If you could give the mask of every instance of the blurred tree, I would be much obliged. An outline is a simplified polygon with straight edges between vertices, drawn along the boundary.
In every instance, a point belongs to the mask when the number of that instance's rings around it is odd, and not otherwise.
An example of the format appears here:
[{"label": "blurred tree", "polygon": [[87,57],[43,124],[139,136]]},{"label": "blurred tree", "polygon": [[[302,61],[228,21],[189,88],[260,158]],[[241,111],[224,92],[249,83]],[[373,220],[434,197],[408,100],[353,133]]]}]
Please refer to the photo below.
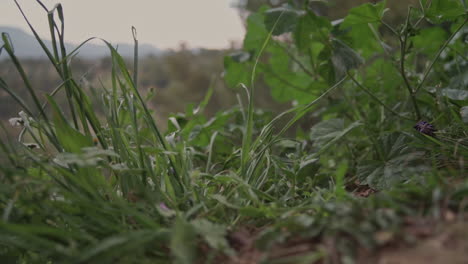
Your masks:
[{"label": "blurred tree", "polygon": [[[244,22],[250,13],[258,10],[263,4],[272,7],[277,7],[285,4],[289,4],[299,8],[306,5],[318,15],[322,16],[326,16],[333,20],[343,18],[351,8],[358,6],[365,3],[375,3],[381,1],[375,0],[302,0],[239,0],[233,5],[238,8],[240,15]],[[408,0],[406,1],[387,1],[387,7],[391,9],[392,12],[387,19],[394,21],[406,16],[408,6],[412,5],[414,6],[418,5],[418,0]]]}]

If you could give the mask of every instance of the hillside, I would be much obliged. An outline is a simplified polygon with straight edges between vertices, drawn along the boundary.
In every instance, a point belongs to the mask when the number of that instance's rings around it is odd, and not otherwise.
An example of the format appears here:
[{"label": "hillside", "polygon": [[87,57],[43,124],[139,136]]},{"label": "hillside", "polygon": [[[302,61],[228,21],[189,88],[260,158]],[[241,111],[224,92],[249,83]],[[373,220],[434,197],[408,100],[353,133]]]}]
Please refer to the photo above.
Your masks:
[{"label": "hillside", "polygon": [[[30,32],[26,32],[19,28],[4,26],[0,26],[0,32],[5,32],[9,34],[10,38],[14,45],[17,56],[25,58],[45,58],[46,56],[41,47],[34,37]],[[99,40],[96,40],[91,43],[85,45],[80,49],[79,56],[85,59],[92,59],[109,56],[109,50],[106,46],[99,44]],[[149,44],[143,44],[139,46],[139,53],[141,56],[154,55],[160,55],[163,51]],[[115,47],[117,47],[120,54],[125,57],[129,57],[133,56],[133,45],[117,43],[113,43]],[[74,49],[79,45],[68,43],[65,44],[68,52]],[[46,40],[44,42],[48,47],[52,47],[51,42],[52,41]],[[0,59],[6,58],[5,52],[0,53]],[[0,46],[3,45],[3,40],[0,38]]]}]

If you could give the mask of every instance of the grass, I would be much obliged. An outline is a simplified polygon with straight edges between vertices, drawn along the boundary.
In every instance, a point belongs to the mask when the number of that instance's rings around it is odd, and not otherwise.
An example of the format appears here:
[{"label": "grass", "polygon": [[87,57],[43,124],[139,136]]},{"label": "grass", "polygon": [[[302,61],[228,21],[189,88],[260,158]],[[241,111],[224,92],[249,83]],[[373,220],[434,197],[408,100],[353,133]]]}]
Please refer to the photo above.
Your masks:
[{"label": "grass", "polygon": [[[162,132],[153,119],[154,110],[149,108],[138,88],[138,44],[134,28],[135,48],[134,73],[130,72],[120,54],[107,42],[113,62],[111,86],[86,88],[79,85],[69,66],[75,51],[66,53],[63,37],[63,10],[60,4],[48,13],[53,49],[42,46],[63,82],[53,93],[45,95],[38,94],[22,69],[7,34],[2,34],[3,47],[21,75],[34,103],[29,106],[0,78],[0,86],[24,109],[19,118],[22,130],[20,140],[11,139],[0,142],[2,154],[0,190],[0,257],[4,262],[31,263],[242,263],[249,260],[258,263],[351,263],[381,248],[414,243],[422,239],[416,231],[415,221],[424,220],[423,227],[448,226],[456,222],[466,223],[468,184],[465,173],[467,148],[461,120],[435,138],[417,132],[393,133],[384,132],[370,136],[365,145],[354,148],[345,141],[359,140],[367,131],[369,121],[345,122],[337,118],[325,120],[312,128],[313,141],[299,135],[293,139],[284,135],[300,119],[324,103],[325,99],[344,87],[359,82],[350,73],[308,104],[297,106],[275,117],[253,107],[255,69],[248,90],[249,100],[247,108],[240,105],[206,120],[202,115],[211,91],[199,107],[170,118],[167,132]],[[357,152],[374,153],[379,158],[369,163],[362,162]],[[56,103],[57,96],[66,96],[69,105],[64,109]],[[39,43],[44,43],[28,22]],[[272,30],[262,49],[268,44]],[[286,125],[279,126],[286,119]]]}]

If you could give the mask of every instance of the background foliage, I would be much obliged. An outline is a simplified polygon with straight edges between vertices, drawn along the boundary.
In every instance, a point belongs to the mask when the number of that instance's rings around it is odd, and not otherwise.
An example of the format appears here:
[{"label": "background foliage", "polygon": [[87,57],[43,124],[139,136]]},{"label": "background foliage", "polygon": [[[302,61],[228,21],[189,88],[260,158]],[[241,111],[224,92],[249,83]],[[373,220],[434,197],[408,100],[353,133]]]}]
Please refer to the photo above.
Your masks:
[{"label": "background foliage", "polygon": [[[409,8],[403,20],[389,20],[386,1],[365,4],[352,8],[341,21],[319,15],[312,4],[316,1],[290,1],[286,4],[264,5],[247,13],[247,32],[241,49],[224,58],[224,82],[234,91],[229,91],[211,80],[210,71],[218,69],[208,62],[206,72],[183,62],[188,59],[204,64],[204,58],[221,54],[204,50],[201,57],[187,51],[139,61],[137,45],[133,62],[127,61],[106,41],[112,56],[101,63],[108,72],[99,85],[86,83],[81,76],[98,76],[101,71],[76,68],[72,51],[65,51],[62,27],[64,16],[60,5],[49,11],[53,48],[44,48],[55,76],[45,91],[38,90],[22,60],[17,58],[6,33],[2,34],[5,52],[26,89],[16,90],[9,71],[0,78],[3,93],[19,105],[21,112],[9,122],[21,130],[20,134],[0,141],[2,153],[0,195],[0,255],[2,260],[21,263],[39,262],[62,263],[193,263],[200,262],[309,263],[319,261],[334,263],[360,263],[386,257],[372,251],[395,245],[415,244],[424,239],[417,231],[421,225],[428,228],[427,236],[445,234],[456,242],[450,263],[466,257],[466,228],[456,229],[455,224],[466,227],[467,191],[466,167],[468,154],[467,130],[466,9],[461,1],[420,1]],[[164,130],[154,117],[158,109],[157,100],[169,100],[164,92],[183,95],[181,87],[187,83],[205,86],[204,96],[190,94],[200,103],[186,107],[182,100],[175,102],[186,111],[169,116]],[[237,93],[237,104],[208,117],[204,113],[218,94]],[[263,110],[256,105],[269,90],[274,100],[293,105],[279,114]],[[140,86],[157,85],[155,101],[151,102],[151,91],[141,91]],[[219,97],[214,101],[232,103],[234,98]],[[157,72],[153,77],[138,72]],[[297,123],[305,119],[313,122]]]}]

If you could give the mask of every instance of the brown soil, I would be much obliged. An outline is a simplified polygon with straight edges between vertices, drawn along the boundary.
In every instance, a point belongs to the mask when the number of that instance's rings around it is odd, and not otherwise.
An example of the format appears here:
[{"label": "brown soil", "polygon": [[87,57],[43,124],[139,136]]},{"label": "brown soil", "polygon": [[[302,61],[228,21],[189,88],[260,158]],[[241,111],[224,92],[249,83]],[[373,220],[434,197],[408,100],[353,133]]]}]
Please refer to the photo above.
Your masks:
[{"label": "brown soil", "polygon": [[[446,213],[443,221],[434,221],[426,219],[407,219],[402,234],[397,235],[383,231],[375,234],[375,238],[381,246],[374,250],[360,249],[355,263],[362,264],[468,264],[468,217],[461,218],[451,213]],[[320,263],[340,264],[341,262],[333,240],[325,238],[321,240],[307,239],[291,239],[284,243],[275,246],[266,253],[255,247],[255,241],[260,231],[256,229],[244,229],[235,231],[229,235],[230,244],[237,252],[237,256],[228,259],[224,259],[223,263],[234,264],[249,264],[277,262],[282,263],[296,263],[293,257],[302,257],[307,256],[310,262],[303,262],[304,258],[300,263]],[[326,258],[321,258],[319,252],[325,252]]]}]

